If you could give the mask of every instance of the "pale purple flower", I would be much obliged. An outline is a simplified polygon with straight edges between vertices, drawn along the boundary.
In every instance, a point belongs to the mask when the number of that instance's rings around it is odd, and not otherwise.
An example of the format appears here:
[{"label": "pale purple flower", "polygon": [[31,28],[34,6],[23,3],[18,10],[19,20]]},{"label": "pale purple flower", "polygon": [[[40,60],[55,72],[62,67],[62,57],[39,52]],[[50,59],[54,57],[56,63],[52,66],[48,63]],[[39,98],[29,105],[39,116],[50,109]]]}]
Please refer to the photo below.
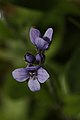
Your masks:
[{"label": "pale purple flower", "polygon": [[39,30],[34,28],[31,28],[30,31],[30,38],[31,42],[35,45],[38,50],[43,50],[41,51],[47,50],[51,42],[53,33],[53,29],[52,28],[48,28],[43,36],[41,36],[41,34]]},{"label": "pale purple flower", "polygon": [[43,68],[39,66],[33,66],[29,67],[16,69],[12,72],[12,75],[15,80],[19,82],[23,82],[28,80],[28,86],[30,90],[34,92],[35,91],[39,91],[40,89],[40,83],[44,83],[49,77],[49,75],[47,71]]}]

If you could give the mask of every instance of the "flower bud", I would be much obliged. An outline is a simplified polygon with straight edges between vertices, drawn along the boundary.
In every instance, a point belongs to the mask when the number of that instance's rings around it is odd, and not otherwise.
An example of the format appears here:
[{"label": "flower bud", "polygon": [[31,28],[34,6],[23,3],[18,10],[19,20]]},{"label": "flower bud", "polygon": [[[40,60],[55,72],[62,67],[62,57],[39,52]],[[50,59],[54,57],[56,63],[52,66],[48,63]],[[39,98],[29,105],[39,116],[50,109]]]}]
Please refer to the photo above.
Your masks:
[{"label": "flower bud", "polygon": [[32,54],[27,52],[25,56],[25,61],[27,61],[29,63],[34,63],[35,62],[35,58],[33,54],[32,56]]},{"label": "flower bud", "polygon": [[39,62],[43,62],[45,59],[45,55],[43,54],[39,54],[39,52],[36,56],[36,61]]}]

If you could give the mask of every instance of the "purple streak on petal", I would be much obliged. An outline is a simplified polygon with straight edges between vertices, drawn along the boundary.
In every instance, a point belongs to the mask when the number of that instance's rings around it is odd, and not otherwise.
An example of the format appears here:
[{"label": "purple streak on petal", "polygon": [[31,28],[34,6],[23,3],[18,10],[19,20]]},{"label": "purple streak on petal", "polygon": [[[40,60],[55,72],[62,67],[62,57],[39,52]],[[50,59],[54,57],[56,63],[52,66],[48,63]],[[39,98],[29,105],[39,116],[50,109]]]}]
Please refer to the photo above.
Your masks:
[{"label": "purple streak on petal", "polygon": [[53,29],[52,28],[48,28],[43,37],[45,37],[49,38],[50,42],[51,41],[53,33]]},{"label": "purple streak on petal", "polygon": [[39,37],[38,36],[35,40],[35,44],[38,49],[43,50],[45,49],[44,46],[49,43],[47,42],[43,39]]},{"label": "purple streak on petal", "polygon": [[38,76],[37,74],[38,80],[40,83],[44,83],[49,77],[49,75],[47,71],[41,67],[40,70],[39,68],[37,72]]},{"label": "purple streak on petal", "polygon": [[26,70],[29,71],[34,71],[39,69],[41,67],[38,65],[36,66],[26,67]]},{"label": "purple streak on petal", "polygon": [[30,79],[28,82],[28,86],[31,91],[36,92],[34,91],[39,91],[40,89],[40,85],[38,81],[37,80],[37,79],[32,80],[34,79]]},{"label": "purple streak on petal", "polygon": [[46,42],[50,43],[50,39],[47,37],[43,37],[45,36],[42,37]]},{"label": "purple streak on petal", "polygon": [[33,44],[35,44],[35,40],[37,37],[41,37],[39,36],[41,35],[39,30],[34,28],[31,28],[30,31],[30,39]]},{"label": "purple streak on petal", "polygon": [[26,69],[24,68],[18,68],[20,69],[15,69],[12,73],[13,78],[17,81],[19,82],[23,82],[26,81],[29,77],[29,75]]},{"label": "purple streak on petal", "polygon": [[45,60],[45,56],[42,52],[41,56],[42,60]]}]

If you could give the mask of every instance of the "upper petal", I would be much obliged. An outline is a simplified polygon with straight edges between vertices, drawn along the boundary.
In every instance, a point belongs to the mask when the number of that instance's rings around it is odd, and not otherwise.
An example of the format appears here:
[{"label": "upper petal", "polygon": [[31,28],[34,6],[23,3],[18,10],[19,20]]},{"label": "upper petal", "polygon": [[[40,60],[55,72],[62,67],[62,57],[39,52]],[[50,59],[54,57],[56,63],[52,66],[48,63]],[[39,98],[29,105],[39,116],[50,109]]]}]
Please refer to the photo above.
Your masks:
[{"label": "upper petal", "polygon": [[39,35],[41,35],[39,30],[34,28],[31,28],[30,31],[30,39],[33,44],[34,44],[36,38],[39,37],[41,36]]},{"label": "upper petal", "polygon": [[37,66],[26,67],[26,70],[29,71],[35,71],[39,69],[41,67],[39,65],[35,65]]},{"label": "upper petal", "polygon": [[38,79],[30,79],[28,82],[28,86],[31,91],[36,92],[34,91],[39,91],[40,89],[40,85],[38,81],[36,80]]},{"label": "upper petal", "polygon": [[53,29],[52,28],[48,28],[45,33],[43,37],[45,37],[49,38],[50,42],[51,41],[53,33]]},{"label": "upper petal", "polygon": [[40,83],[44,83],[49,77],[49,75],[47,71],[41,67],[40,70],[39,68],[37,72],[38,76],[37,74],[38,80]]},{"label": "upper petal", "polygon": [[49,43],[43,39],[39,37],[38,36],[35,40],[35,44],[37,48],[41,50],[45,50],[45,45],[47,45]]},{"label": "upper petal", "polygon": [[18,81],[21,82],[22,82],[26,81],[29,77],[29,75],[25,68],[18,68],[20,69],[15,69],[12,73],[13,78]]}]

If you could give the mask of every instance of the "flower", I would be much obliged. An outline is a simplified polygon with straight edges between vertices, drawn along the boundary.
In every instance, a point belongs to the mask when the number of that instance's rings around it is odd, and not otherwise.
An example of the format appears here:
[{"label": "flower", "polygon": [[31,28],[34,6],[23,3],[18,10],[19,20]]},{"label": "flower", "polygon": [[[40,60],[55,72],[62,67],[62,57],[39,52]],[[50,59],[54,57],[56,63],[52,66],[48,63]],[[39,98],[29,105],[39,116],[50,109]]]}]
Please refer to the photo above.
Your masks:
[{"label": "flower", "polygon": [[48,28],[45,33],[44,36],[41,37],[41,34],[39,30],[34,28],[31,28],[30,31],[30,38],[31,42],[35,45],[38,50],[43,50],[41,51],[47,50],[50,45],[52,38],[53,33],[53,29],[52,28]]},{"label": "flower", "polygon": [[37,65],[38,66],[34,66],[23,68],[15,69],[12,73],[13,78],[17,81],[19,82],[23,82],[28,80],[28,86],[31,91],[36,92],[34,91],[39,91],[40,89],[40,83],[44,83],[49,77],[49,75],[47,71],[43,68]]},{"label": "flower", "polygon": [[24,57],[25,57],[25,61],[28,63],[26,68],[21,68],[15,69],[12,73],[13,78],[17,81],[20,82],[28,81],[28,86],[30,90],[34,92],[35,91],[39,91],[40,89],[40,84],[45,82],[49,77],[49,75],[47,71],[42,67],[45,61],[45,50],[47,50],[48,49],[50,45],[52,40],[53,30],[52,28],[48,28],[42,37],[41,34],[39,30],[34,28],[31,28],[30,31],[30,39],[32,43],[36,46],[37,50],[37,54],[35,56],[32,54],[28,52],[26,54]]}]

